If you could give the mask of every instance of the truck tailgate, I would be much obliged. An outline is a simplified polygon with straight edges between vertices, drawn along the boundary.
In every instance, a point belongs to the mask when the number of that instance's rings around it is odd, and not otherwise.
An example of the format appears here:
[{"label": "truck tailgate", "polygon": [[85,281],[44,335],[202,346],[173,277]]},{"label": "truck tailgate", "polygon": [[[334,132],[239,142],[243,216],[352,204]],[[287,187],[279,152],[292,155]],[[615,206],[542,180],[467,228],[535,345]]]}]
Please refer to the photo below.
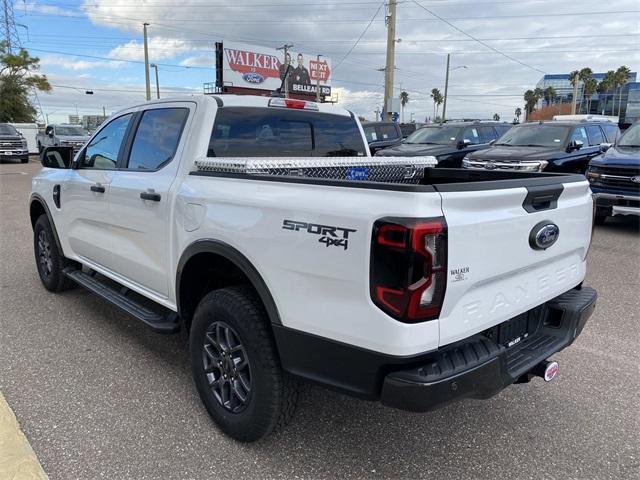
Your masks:
[{"label": "truck tailgate", "polygon": [[[448,276],[445,297],[440,317],[440,345],[446,345],[496,325],[551,299],[578,285],[585,276],[585,259],[591,236],[593,203],[587,182],[556,183],[557,179],[548,185],[487,190],[475,189],[472,183],[464,190],[448,187],[440,189],[443,210],[448,227]],[[555,244],[553,226],[541,232],[544,226],[554,224],[559,228]],[[540,232],[538,244],[532,238]]]}]

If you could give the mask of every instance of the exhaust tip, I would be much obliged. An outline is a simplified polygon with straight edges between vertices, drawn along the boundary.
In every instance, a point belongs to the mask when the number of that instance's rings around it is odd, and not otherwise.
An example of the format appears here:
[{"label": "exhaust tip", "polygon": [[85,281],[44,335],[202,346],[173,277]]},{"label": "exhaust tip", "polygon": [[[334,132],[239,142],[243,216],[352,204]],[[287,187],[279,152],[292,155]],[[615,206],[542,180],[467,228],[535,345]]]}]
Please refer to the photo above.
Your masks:
[{"label": "exhaust tip", "polygon": [[532,369],[531,373],[542,378],[547,382],[552,381],[557,375],[559,371],[559,365],[557,361],[551,361],[545,360]]}]

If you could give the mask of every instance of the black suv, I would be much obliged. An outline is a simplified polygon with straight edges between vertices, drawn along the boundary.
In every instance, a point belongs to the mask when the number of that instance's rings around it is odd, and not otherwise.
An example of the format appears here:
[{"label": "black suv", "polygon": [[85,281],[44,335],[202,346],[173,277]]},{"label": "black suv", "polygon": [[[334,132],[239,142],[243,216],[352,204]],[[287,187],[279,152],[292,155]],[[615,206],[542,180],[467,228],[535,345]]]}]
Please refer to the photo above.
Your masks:
[{"label": "black suv", "polygon": [[378,151],[376,156],[435,156],[438,161],[438,167],[451,168],[460,167],[462,159],[469,153],[488,148],[491,142],[495,140],[510,129],[512,125],[506,123],[474,121],[470,122],[448,122],[441,125],[430,125],[422,127],[409,136],[398,146]]},{"label": "black suv", "polygon": [[363,129],[365,134],[371,155],[375,155],[378,150],[397,145],[402,141],[403,136],[399,124],[392,122],[362,122]]},{"label": "black suv", "polygon": [[533,171],[542,171],[576,173],[585,173],[590,160],[615,141],[620,132],[617,124],[609,121],[561,120],[520,124],[515,126],[495,142],[489,149],[468,155],[463,161],[463,168]]},{"label": "black suv", "polygon": [[26,139],[16,129],[13,125],[5,123],[0,123],[0,162],[4,160],[19,160],[23,163],[27,163],[29,159],[28,147]]}]

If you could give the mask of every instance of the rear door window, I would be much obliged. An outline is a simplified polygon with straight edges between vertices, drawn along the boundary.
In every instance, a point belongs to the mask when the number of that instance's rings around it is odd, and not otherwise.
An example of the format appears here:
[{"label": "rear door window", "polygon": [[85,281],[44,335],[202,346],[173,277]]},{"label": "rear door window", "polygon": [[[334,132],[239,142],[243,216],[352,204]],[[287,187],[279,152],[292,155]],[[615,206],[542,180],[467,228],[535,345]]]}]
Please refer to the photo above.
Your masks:
[{"label": "rear door window", "polygon": [[612,123],[610,124],[605,124],[601,125],[608,143],[614,143],[619,136],[620,132],[618,126]]},{"label": "rear door window", "polygon": [[226,107],[218,110],[214,127],[209,145],[208,157],[287,157],[336,156],[365,156],[365,146],[356,122],[353,117],[288,109],[272,108]]},{"label": "rear door window", "polygon": [[594,146],[599,145],[604,142],[604,137],[602,131],[598,125],[590,125],[586,127],[589,140],[589,145]]},{"label": "rear door window", "polygon": [[480,137],[480,143],[488,143],[497,138],[496,134],[493,128],[494,127],[487,126],[483,126],[478,128]]},{"label": "rear door window", "polygon": [[129,157],[127,168],[133,170],[152,171],[157,170],[172,160],[175,154],[189,110],[185,108],[162,108],[148,110],[144,112],[139,122]]}]

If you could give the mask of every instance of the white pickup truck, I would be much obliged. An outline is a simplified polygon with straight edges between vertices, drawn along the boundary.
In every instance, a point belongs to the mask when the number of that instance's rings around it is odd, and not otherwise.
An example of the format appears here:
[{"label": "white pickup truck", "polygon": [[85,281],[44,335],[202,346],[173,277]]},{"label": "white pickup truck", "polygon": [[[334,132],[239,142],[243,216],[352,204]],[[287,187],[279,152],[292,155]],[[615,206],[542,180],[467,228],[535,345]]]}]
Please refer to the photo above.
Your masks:
[{"label": "white pickup truck", "polygon": [[124,110],[107,120],[73,159],[70,148],[49,147],[42,154],[43,169],[33,180],[30,209],[37,269],[46,289],[56,292],[80,284],[162,333],[188,330],[193,376],[204,405],[222,430],[240,441],[255,441],[288,422],[295,410],[297,379],[305,379],[366,399],[409,411],[428,411],[460,398],[488,398],[512,383],[529,381],[535,375],[552,380],[559,366],[547,358],[575,341],[595,307],[596,291],[583,285],[592,229],[593,200],[583,175],[435,169],[433,157],[370,158],[361,126],[350,111],[291,99],[221,95],[160,100]]}]

